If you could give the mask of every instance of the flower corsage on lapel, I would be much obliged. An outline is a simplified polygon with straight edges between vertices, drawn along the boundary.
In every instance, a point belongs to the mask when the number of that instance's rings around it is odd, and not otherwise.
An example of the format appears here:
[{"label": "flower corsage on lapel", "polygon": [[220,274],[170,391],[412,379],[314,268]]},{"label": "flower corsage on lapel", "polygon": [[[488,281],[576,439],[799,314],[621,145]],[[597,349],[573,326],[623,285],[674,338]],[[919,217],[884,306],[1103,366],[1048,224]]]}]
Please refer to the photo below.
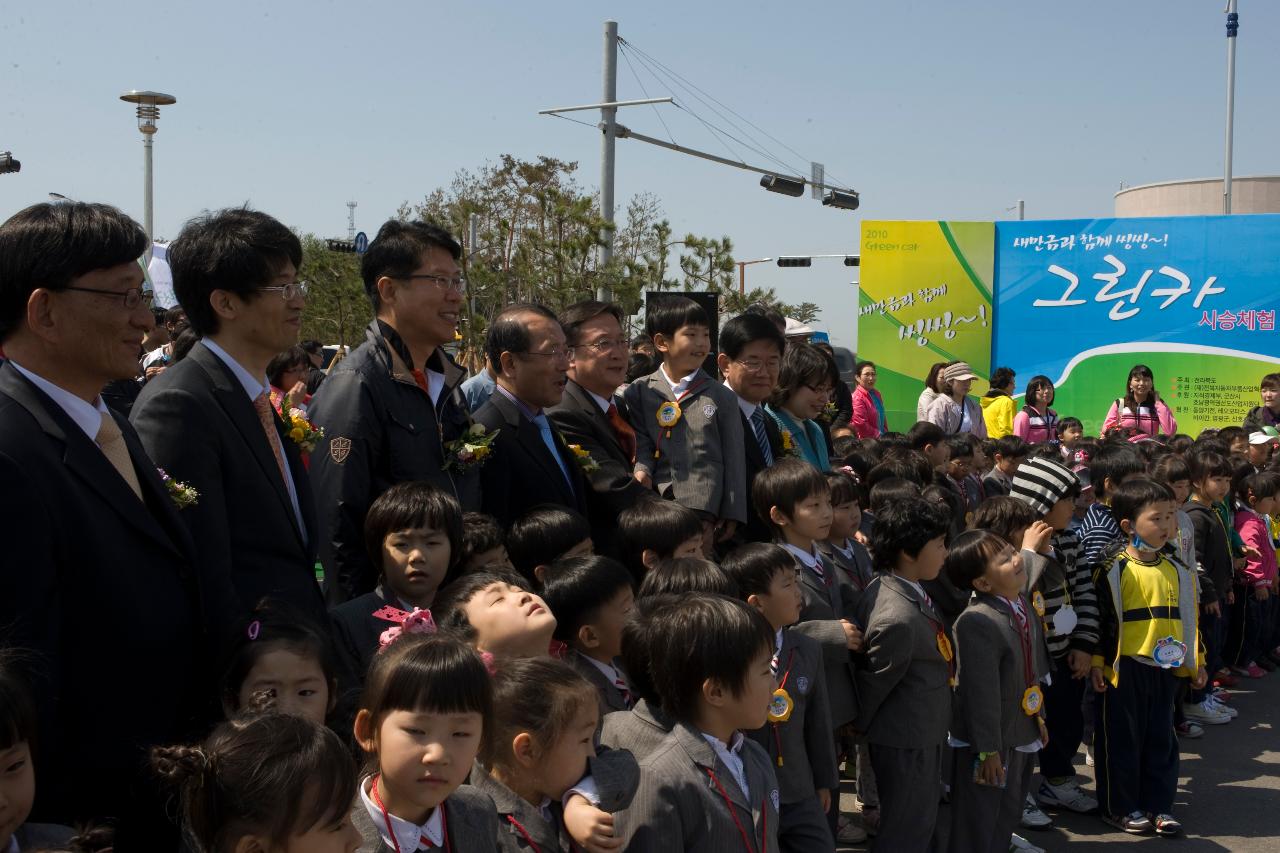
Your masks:
[{"label": "flower corsage on lapel", "polygon": [[[282,411],[288,437],[297,444],[301,452],[307,454],[311,453],[324,434],[323,428],[318,427],[308,420],[303,410],[295,407],[288,407]],[[288,402],[286,397],[286,407]]]},{"label": "flower corsage on lapel", "polygon": [[444,469],[459,472],[482,465],[493,452],[491,445],[502,430],[487,431],[481,423],[473,423],[460,438],[445,443],[445,460]]},{"label": "flower corsage on lapel", "polygon": [[585,474],[590,474],[598,471],[600,466],[592,457],[589,451],[578,444],[569,444],[568,446]]},{"label": "flower corsage on lapel", "polygon": [[163,484],[170,498],[177,509],[181,510],[198,503],[199,493],[195,488],[172,478],[161,468],[157,468]]},{"label": "flower corsage on lapel", "polygon": [[780,427],[780,432],[782,440],[782,445],[783,455],[792,457],[802,458],[803,454],[798,447],[791,431],[785,427]]}]

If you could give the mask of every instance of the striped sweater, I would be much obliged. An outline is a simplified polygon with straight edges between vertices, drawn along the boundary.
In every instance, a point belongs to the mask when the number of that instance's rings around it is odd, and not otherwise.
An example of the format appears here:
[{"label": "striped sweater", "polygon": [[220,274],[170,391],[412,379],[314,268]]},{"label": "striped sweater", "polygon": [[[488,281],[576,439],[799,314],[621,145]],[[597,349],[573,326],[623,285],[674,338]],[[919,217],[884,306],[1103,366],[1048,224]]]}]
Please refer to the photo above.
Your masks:
[{"label": "striped sweater", "polygon": [[[1030,589],[1039,590],[1044,597],[1045,611],[1043,622],[1046,644],[1051,657],[1059,659],[1065,656],[1069,650],[1077,650],[1092,654],[1098,640],[1098,608],[1096,592],[1089,565],[1079,558],[1080,544],[1075,534],[1069,531],[1061,531],[1052,538],[1052,556],[1036,554],[1024,550],[1023,555],[1028,567]],[[1054,619],[1059,610],[1069,603],[1076,613],[1077,623],[1069,634],[1061,634],[1055,629]]]}]

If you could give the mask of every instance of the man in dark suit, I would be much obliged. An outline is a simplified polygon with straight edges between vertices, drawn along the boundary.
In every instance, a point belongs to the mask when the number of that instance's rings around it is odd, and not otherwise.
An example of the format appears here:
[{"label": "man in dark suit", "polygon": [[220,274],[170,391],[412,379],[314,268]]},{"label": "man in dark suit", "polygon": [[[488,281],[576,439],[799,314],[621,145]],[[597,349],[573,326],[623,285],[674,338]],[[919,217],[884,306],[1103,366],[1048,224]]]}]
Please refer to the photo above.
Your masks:
[{"label": "man in dark suit", "polygon": [[489,326],[486,343],[487,355],[495,370],[497,386],[492,396],[473,416],[488,432],[500,431],[492,446],[493,454],[481,468],[482,509],[505,527],[538,504],[559,504],[585,515],[589,489],[577,456],[551,424],[544,410],[561,402],[569,360],[565,335],[555,315],[542,305],[524,304],[506,307]]},{"label": "man in dark suit", "polygon": [[134,376],[139,343],[154,324],[138,258],[149,243],[142,229],[120,211],[102,204],[34,204],[0,225],[0,340],[9,359],[0,369],[0,518],[4,519],[4,556],[0,563],[0,646],[30,651],[21,661],[32,685],[40,731],[34,820],[60,822],[117,820],[119,849],[174,849],[178,837],[144,768],[149,747],[199,736],[198,709],[213,677],[207,662],[193,544],[158,473],[128,422],[106,408],[99,391],[110,382]]},{"label": "man in dark suit", "polygon": [[[742,419],[748,492],[758,473],[783,457],[781,434],[774,420],[765,414],[763,406],[777,384],[785,339],[774,324],[764,316],[749,313],[735,317],[721,328],[719,340],[721,350],[717,362],[726,384],[737,396]],[[748,521],[735,538],[735,542],[769,542],[772,538],[772,530],[766,519],[761,519],[749,501],[748,508]]]},{"label": "man in dark suit", "polygon": [[199,490],[199,502],[182,513],[200,554],[201,582],[210,600],[211,616],[222,640],[242,629],[249,611],[265,596],[284,602],[323,626],[327,611],[314,573],[317,525],[312,495],[298,445],[290,438],[270,401],[266,367],[273,356],[295,344],[305,300],[305,284],[296,281],[302,245],[290,229],[266,214],[246,209],[227,209],[190,221],[169,248],[175,291],[195,331],[203,337],[188,356],[145,385],[130,417],[151,457],[173,477]]},{"label": "man in dark suit", "polygon": [[390,487],[405,481],[425,481],[457,497],[465,510],[479,509],[479,473],[445,469],[445,444],[461,437],[472,424],[460,387],[467,374],[442,348],[454,339],[466,287],[457,267],[462,249],[447,231],[429,223],[390,221],[384,224],[362,258],[362,278],[376,315],[367,332],[365,342],[335,367],[309,405],[308,414],[326,432],[311,458],[310,470],[321,515],[320,553],[327,577],[326,592],[331,603],[340,603],[373,590],[381,568],[370,563],[363,534],[364,519],[373,501]]},{"label": "man in dark suit", "polygon": [[589,453],[599,467],[586,475],[591,491],[590,518],[598,552],[613,545],[617,517],[623,511],[653,494],[632,477],[636,443],[635,434],[613,393],[625,380],[628,343],[622,331],[622,312],[616,305],[597,301],[584,301],[571,306],[560,316],[569,351],[568,380],[561,403],[548,409],[548,416],[567,442],[578,445]]}]

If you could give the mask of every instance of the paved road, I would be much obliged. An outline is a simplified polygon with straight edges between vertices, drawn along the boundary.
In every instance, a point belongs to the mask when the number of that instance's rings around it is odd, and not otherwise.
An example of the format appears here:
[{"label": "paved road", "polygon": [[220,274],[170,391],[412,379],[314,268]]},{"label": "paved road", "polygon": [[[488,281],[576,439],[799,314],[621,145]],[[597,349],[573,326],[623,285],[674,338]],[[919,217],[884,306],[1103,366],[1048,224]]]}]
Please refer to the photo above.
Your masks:
[{"label": "paved road", "polygon": [[[1280,848],[1280,670],[1260,680],[1241,682],[1232,705],[1240,710],[1240,718],[1225,726],[1206,726],[1206,736],[1197,740],[1184,740],[1181,745],[1180,781],[1173,814],[1184,824],[1185,837],[1175,842],[1177,851],[1230,851],[1234,853],[1276,853]],[[1101,822],[1097,817],[1052,812],[1056,826],[1044,831],[1023,833],[1030,841],[1049,851],[1087,852],[1103,850],[1106,844],[1124,843],[1160,846],[1170,843],[1166,839],[1126,835]],[[1092,768],[1086,767],[1082,750],[1076,762],[1086,790],[1093,792]],[[851,783],[845,783],[841,807],[854,810]],[[867,850],[865,844],[841,850]],[[948,808],[943,806],[941,820],[945,823]]]}]

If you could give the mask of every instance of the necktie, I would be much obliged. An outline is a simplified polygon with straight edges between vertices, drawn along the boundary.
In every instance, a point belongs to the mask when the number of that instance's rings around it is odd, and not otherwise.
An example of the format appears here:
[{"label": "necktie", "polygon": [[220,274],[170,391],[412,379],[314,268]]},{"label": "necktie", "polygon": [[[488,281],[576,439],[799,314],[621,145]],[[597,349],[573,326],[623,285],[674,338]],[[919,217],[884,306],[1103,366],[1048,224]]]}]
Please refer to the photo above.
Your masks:
[{"label": "necktie", "polygon": [[572,479],[556,445],[549,422],[545,414],[540,414],[532,420],[538,428],[543,442],[563,473],[570,492],[573,494]]},{"label": "necktie", "polygon": [[275,457],[280,474],[283,482],[288,483],[285,460],[282,446],[276,424],[276,414],[265,391],[254,400],[254,406],[269,444]]},{"label": "necktie", "polygon": [[924,603],[932,610],[936,609],[929,595],[921,589],[921,594],[922,594]]},{"label": "necktie", "polygon": [[95,440],[107,459],[129,486],[135,495],[142,501],[142,495],[139,481],[119,426],[109,412],[101,412],[101,423]]},{"label": "necktie", "polygon": [[619,690],[622,695],[624,703],[628,710],[633,706],[633,697],[625,680],[619,675],[615,673],[614,683],[615,687]]},{"label": "necktie", "polygon": [[774,461],[772,452],[767,433],[761,408],[757,406],[750,419],[756,440],[760,448],[766,467],[772,465]]},{"label": "necktie", "polygon": [[615,404],[610,402],[606,415],[621,447],[631,463],[634,464],[637,444],[635,431],[631,426],[620,414]]}]

